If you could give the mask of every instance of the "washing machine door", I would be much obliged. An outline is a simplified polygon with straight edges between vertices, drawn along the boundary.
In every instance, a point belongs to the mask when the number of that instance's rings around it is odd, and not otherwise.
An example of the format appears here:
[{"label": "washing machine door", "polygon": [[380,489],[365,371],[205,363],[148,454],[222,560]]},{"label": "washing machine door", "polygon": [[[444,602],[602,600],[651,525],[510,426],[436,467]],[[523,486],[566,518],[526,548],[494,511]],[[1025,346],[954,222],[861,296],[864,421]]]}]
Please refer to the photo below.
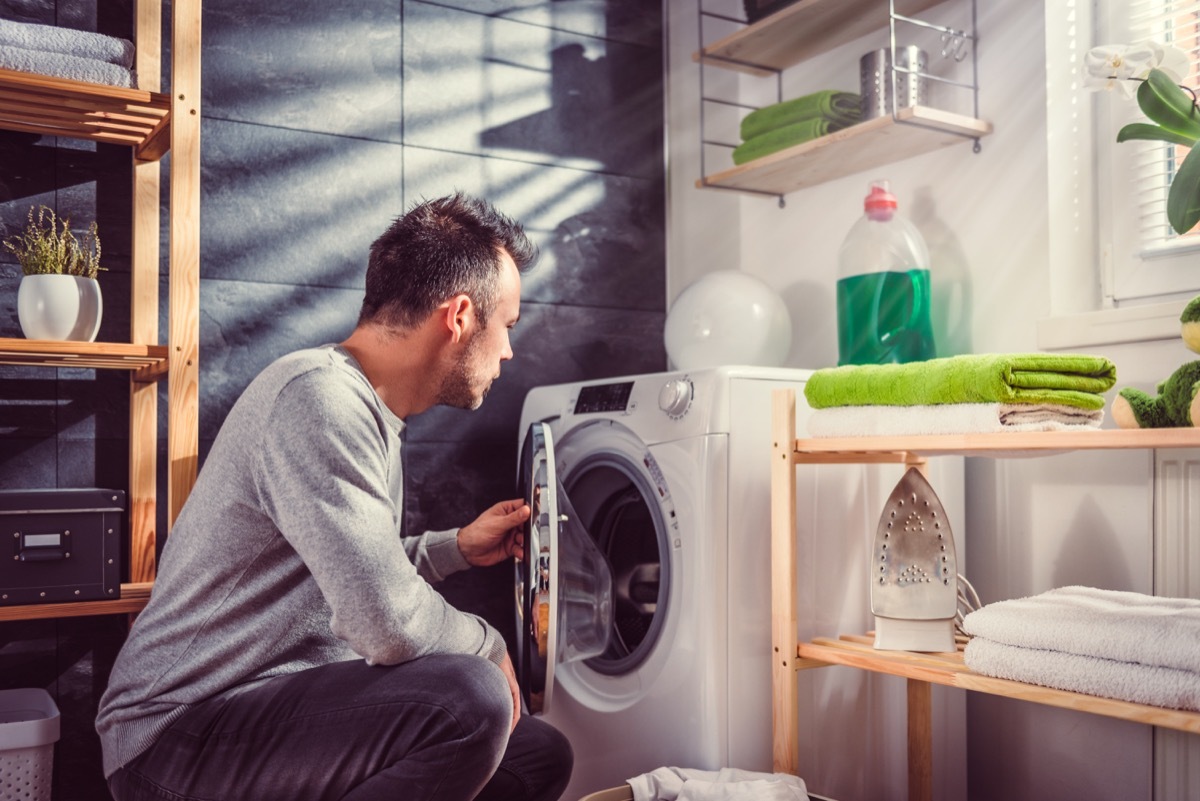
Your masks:
[{"label": "washing machine door", "polygon": [[612,626],[612,574],[606,559],[581,525],[557,475],[552,437],[548,426],[534,422],[527,433],[521,456],[521,491],[532,512],[524,530],[524,557],[516,562],[517,647],[517,677],[530,714],[542,713],[550,708],[555,665],[594,657],[606,651]]}]

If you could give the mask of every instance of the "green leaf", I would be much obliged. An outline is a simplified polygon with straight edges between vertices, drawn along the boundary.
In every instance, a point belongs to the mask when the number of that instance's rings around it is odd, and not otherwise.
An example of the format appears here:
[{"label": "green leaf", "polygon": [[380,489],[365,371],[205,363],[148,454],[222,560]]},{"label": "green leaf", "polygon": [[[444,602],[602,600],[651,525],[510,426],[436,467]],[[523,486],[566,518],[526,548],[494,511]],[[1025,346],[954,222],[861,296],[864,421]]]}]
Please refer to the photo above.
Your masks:
[{"label": "green leaf", "polygon": [[1195,147],[1188,153],[1173,180],[1168,193],[1167,212],[1168,221],[1175,232],[1181,235],[1187,232],[1200,221],[1200,147]]},{"label": "green leaf", "polygon": [[1190,147],[1196,143],[1194,139],[1166,129],[1160,126],[1141,123],[1133,123],[1125,126],[1118,132],[1117,139],[1118,143],[1130,140],[1144,140],[1165,141]]},{"label": "green leaf", "polygon": [[1175,84],[1173,80],[1160,70],[1152,68],[1148,77],[1140,86],[1137,93],[1138,104],[1145,115],[1165,129],[1190,138],[1191,143],[1200,140],[1200,112],[1196,108],[1191,94]]}]

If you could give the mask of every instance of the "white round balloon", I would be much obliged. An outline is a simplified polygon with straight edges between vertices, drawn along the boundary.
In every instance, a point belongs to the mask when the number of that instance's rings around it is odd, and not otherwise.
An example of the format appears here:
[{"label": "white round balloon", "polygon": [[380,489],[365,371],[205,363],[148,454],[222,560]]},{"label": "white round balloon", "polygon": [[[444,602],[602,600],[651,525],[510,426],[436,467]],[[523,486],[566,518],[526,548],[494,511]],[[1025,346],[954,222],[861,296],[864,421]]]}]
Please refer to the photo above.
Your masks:
[{"label": "white round balloon", "polygon": [[792,326],[788,310],[779,294],[762,280],[741,271],[723,270],[707,274],[686,287],[672,304],[665,323],[665,345],[669,358],[676,369],[688,370],[725,365],[781,366],[787,358],[792,341]]}]

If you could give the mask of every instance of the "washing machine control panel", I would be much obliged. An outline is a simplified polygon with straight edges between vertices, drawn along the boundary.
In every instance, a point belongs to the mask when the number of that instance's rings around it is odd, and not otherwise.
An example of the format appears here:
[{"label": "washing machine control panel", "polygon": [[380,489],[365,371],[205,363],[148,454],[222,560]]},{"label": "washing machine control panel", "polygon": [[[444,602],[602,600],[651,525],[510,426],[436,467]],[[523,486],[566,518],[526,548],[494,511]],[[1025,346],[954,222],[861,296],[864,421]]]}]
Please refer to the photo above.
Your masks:
[{"label": "washing machine control panel", "polygon": [[574,414],[608,412],[623,412],[627,410],[634,383],[630,382],[585,386],[580,388],[574,410]]},{"label": "washing machine control panel", "polygon": [[673,419],[679,419],[688,411],[694,396],[694,386],[688,378],[675,378],[667,381],[660,390],[658,400],[660,409]]}]

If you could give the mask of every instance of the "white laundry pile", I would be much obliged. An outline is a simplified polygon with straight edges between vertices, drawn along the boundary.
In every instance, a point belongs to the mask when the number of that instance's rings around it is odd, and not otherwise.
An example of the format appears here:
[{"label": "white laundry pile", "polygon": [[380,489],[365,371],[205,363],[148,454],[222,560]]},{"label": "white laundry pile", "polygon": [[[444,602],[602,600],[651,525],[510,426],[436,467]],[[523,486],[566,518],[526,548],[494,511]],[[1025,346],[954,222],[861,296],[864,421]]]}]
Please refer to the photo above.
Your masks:
[{"label": "white laundry pile", "polygon": [[1200,603],[1198,599],[1161,597],[1076,586],[1054,589],[1036,596],[992,603],[965,616],[963,630],[972,637],[963,654],[966,665],[980,674],[1026,682],[1076,692],[1170,708],[1200,710]]},{"label": "white laundry pile", "polygon": [[672,767],[664,767],[626,780],[633,791],[634,801],[809,801],[804,780],[791,774],[754,772],[729,768],[713,771]]}]

